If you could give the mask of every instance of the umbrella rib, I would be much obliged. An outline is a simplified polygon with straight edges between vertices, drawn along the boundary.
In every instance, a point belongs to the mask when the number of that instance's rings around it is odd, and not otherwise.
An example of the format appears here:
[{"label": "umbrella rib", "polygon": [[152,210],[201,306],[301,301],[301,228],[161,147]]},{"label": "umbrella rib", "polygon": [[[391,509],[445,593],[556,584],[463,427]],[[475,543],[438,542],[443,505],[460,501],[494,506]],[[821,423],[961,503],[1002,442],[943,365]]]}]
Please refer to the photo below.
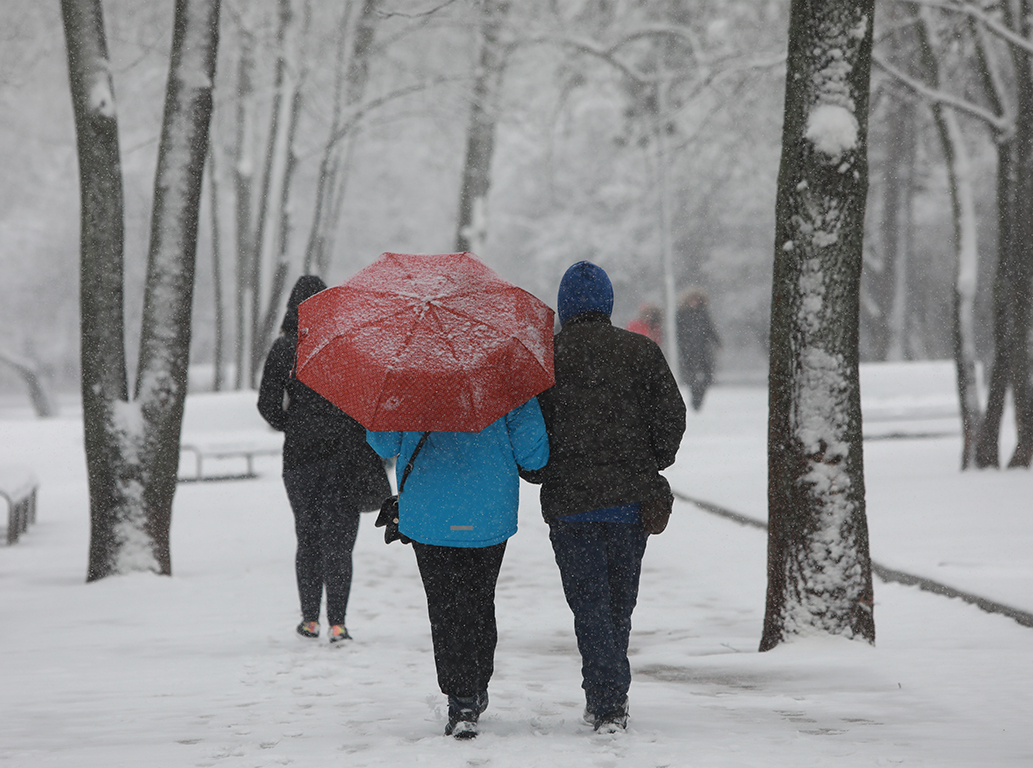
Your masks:
[{"label": "umbrella rib", "polygon": [[[406,306],[390,314],[385,314],[367,322],[350,327],[349,330],[353,336],[365,329],[389,319],[398,317],[406,313],[410,308]],[[325,338],[320,341],[317,345],[313,345],[309,358],[314,357],[318,354],[328,345],[339,337],[335,334],[327,334]],[[383,292],[385,294],[398,295],[390,292]]]}]

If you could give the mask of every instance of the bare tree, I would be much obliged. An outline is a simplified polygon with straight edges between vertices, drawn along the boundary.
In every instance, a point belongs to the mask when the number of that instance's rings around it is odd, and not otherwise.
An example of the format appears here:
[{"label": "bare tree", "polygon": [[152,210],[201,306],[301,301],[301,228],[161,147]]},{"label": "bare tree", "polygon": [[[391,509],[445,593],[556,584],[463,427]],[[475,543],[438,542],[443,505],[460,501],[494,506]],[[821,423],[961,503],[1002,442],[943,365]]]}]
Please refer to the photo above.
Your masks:
[{"label": "bare tree", "polygon": [[328,271],[336,233],[341,217],[347,173],[347,159],[351,145],[352,131],[361,112],[360,105],[365,94],[369,73],[369,63],[375,31],[375,14],[379,0],[363,0],[345,4],[343,21],[335,58],[335,88],[329,136],[323,150],[316,193],[316,201],[305,256],[303,271],[325,277]]},{"label": "bare tree", "polygon": [[16,371],[25,383],[29,391],[30,398],[37,416],[41,418],[46,418],[56,415],[57,411],[46,385],[38,363],[34,360],[0,350],[0,362],[7,365]]},{"label": "bare tree", "polygon": [[873,594],[866,518],[858,363],[859,288],[867,178],[867,120],[874,0],[793,0],[791,5],[782,156],[778,183],[769,376],[769,527],[767,607],[760,650],[768,650],[793,636],[818,633],[875,641]]},{"label": "bare tree", "polygon": [[459,216],[454,250],[458,252],[466,251],[481,252],[487,236],[487,204],[491,181],[491,168],[494,152],[498,97],[504,72],[504,56],[499,34],[510,7],[509,0],[484,0],[480,17],[478,59],[476,66],[459,205]]},{"label": "bare tree", "polygon": [[179,459],[179,441],[186,390],[199,202],[207,146],[218,35],[219,0],[176,0],[169,75],[156,175],[138,369],[132,399],[128,394],[123,315],[123,196],[117,130],[117,116],[100,0],[61,0],[80,168],[81,240],[82,391],[85,446],[89,475],[91,531],[88,581],[135,570],[171,574],[169,532]]}]

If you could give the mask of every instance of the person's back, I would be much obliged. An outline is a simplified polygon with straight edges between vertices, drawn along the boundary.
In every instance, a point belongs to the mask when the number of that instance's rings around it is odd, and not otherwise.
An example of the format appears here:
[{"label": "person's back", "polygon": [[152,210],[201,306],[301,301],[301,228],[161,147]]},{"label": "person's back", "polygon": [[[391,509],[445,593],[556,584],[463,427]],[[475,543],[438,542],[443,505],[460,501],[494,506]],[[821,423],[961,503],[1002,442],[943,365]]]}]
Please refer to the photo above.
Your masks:
[{"label": "person's back", "polygon": [[555,340],[555,361],[556,385],[539,397],[550,436],[550,457],[542,493],[543,512],[547,518],[655,497],[662,489],[657,480],[657,471],[672,464],[684,429],[684,408],[674,380],[659,347],[641,335],[612,326],[606,314],[586,312],[566,322]]},{"label": "person's back", "polygon": [[659,471],[673,463],[685,426],[685,407],[673,375],[659,347],[648,338],[610,325],[614,291],[605,270],[585,260],[571,266],[561,279],[557,304],[562,327],[554,343],[555,385],[539,396],[549,440],[549,462],[542,471],[522,474],[528,481],[542,483],[541,502],[566,599],[573,613],[586,699],[585,718],[598,730],[612,732],[626,728],[631,671],[627,655],[632,615],[637,598],[642,559],[649,534],[663,529],[653,519],[670,513],[670,487]]}]

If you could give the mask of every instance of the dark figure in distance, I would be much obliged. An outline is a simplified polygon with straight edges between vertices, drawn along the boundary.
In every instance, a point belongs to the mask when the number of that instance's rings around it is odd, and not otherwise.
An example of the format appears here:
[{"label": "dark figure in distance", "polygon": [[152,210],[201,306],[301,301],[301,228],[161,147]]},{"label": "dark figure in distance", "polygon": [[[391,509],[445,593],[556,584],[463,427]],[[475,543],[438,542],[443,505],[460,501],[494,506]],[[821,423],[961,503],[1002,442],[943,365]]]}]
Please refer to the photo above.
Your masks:
[{"label": "dark figure in distance", "polygon": [[694,411],[699,411],[702,406],[705,394],[713,380],[714,361],[715,349],[720,346],[720,339],[715,329],[708,310],[708,303],[706,295],[701,289],[691,288],[684,293],[677,309],[676,319],[679,365],[682,380],[691,390],[691,404]]}]

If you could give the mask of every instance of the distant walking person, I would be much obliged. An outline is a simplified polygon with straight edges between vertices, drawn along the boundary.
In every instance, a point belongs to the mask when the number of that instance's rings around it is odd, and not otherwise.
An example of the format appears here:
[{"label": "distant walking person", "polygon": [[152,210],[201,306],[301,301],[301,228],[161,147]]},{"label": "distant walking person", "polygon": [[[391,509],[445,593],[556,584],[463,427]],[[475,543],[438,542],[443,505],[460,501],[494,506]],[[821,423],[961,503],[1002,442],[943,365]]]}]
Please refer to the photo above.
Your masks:
[{"label": "distant walking person", "polygon": [[273,428],[284,432],[283,456],[283,480],[294,516],[297,544],[295,565],[302,620],[296,631],[305,638],[318,638],[322,596],[326,591],[326,616],[331,644],[350,639],[345,622],[352,578],[352,553],[358,530],[360,512],[376,510],[391,491],[384,464],[366,442],[366,430],[359,423],[293,377],[298,336],[298,304],[326,288],[320,277],[304,276],[297,281],[291,293],[279,336],[274,342],[266,359],[259,388],[258,411]]},{"label": "distant walking person", "polygon": [[585,718],[598,731],[614,732],[626,728],[631,677],[628,650],[632,613],[637,600],[642,561],[649,533],[658,533],[666,523],[666,515],[657,527],[649,513],[654,509],[670,511],[671,489],[659,471],[673,464],[685,427],[685,406],[674,377],[658,345],[643,336],[611,325],[613,291],[605,271],[583,260],[570,267],[560,281],[557,312],[562,326],[555,338],[555,385],[538,396],[549,439],[549,463],[539,472],[522,472],[524,479],[542,484],[540,497],[565,595],[574,617],[574,627],[581,658],[586,703]]},{"label": "distant walking person", "polygon": [[706,391],[713,381],[714,359],[715,349],[720,346],[720,339],[716,331],[708,310],[708,301],[705,293],[700,288],[690,288],[683,294],[677,310],[676,319],[679,365],[682,381],[690,388],[692,409],[697,412],[701,409]]}]

